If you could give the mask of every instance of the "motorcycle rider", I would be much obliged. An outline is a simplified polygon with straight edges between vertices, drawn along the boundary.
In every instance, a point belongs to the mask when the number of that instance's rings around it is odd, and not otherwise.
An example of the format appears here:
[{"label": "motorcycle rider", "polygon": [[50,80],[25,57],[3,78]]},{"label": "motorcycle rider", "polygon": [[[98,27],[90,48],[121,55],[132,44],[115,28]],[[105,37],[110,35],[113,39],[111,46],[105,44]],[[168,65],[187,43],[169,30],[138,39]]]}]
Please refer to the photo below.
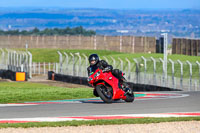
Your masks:
[{"label": "motorcycle rider", "polygon": [[[124,90],[125,90],[130,87],[128,85],[126,82],[126,80],[122,75],[122,71],[121,71],[118,69],[113,69],[112,65],[109,65],[106,61],[102,60],[99,60],[99,56],[96,54],[92,54],[90,55],[88,60],[89,60],[90,65],[87,69],[88,73],[88,77],[89,76],[95,72],[98,68],[104,71],[104,72],[107,71],[111,71],[113,75],[114,76],[119,79],[119,88],[123,89]],[[94,92],[94,95],[97,96],[96,94],[98,93]]]}]

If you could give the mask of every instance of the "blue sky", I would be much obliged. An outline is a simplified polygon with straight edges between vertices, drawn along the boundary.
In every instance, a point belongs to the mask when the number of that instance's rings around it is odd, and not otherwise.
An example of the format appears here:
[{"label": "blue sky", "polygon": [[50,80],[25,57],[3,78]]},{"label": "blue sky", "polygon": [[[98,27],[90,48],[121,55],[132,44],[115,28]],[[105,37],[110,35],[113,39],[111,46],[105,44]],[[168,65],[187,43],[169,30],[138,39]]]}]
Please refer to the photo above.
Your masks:
[{"label": "blue sky", "polygon": [[200,9],[200,0],[0,0],[0,7],[56,7],[75,8],[102,8],[121,9],[183,9],[187,8]]}]

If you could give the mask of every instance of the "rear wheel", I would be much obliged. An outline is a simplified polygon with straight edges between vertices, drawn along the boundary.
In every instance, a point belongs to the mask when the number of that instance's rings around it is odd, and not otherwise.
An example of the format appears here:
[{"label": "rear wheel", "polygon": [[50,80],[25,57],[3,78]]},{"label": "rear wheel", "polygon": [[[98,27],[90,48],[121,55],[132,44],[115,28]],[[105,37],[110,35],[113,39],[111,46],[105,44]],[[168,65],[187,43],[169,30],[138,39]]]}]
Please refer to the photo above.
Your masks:
[{"label": "rear wheel", "polygon": [[132,94],[127,94],[126,97],[125,101],[128,102],[133,102],[135,97],[133,92],[130,93]]},{"label": "rear wheel", "polygon": [[97,85],[96,88],[96,90],[101,99],[106,103],[112,103],[113,99],[112,100],[113,95],[113,91],[112,88],[107,88],[106,86],[102,85]]}]

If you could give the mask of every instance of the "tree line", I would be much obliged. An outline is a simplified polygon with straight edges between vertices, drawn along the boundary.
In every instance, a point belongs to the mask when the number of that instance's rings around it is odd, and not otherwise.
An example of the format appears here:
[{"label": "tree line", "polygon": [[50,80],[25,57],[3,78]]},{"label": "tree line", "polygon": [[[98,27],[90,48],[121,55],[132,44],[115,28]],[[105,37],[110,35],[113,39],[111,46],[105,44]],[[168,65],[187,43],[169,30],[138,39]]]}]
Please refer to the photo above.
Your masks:
[{"label": "tree line", "polygon": [[18,30],[7,30],[9,31],[0,30],[0,35],[51,35],[49,36],[54,35],[78,35],[89,36],[96,35],[96,32],[92,30],[87,30],[85,29],[81,26],[73,28],[67,27],[63,29],[57,28],[52,28],[54,29],[47,28],[43,30],[41,30],[37,28],[35,28],[32,30],[26,31],[28,30],[21,30],[21,31],[17,29]]}]

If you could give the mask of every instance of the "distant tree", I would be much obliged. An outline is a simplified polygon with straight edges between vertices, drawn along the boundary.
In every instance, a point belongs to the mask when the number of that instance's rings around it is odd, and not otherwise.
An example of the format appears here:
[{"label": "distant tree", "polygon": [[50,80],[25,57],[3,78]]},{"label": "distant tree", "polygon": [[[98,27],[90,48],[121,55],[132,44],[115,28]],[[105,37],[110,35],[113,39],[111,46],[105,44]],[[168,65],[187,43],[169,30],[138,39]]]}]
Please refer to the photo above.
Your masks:
[{"label": "distant tree", "polygon": [[7,34],[10,35],[19,35],[19,30],[11,30],[7,31]]},{"label": "distant tree", "polygon": [[64,29],[63,34],[66,35],[70,34],[71,29],[68,27]]},{"label": "distant tree", "polygon": [[22,35],[28,35],[28,31],[24,30],[23,30],[19,33]]},{"label": "distant tree", "polygon": [[6,31],[0,30],[0,35],[81,35],[88,36],[95,35],[96,33],[95,31],[91,30],[87,30],[85,29],[81,26],[73,28],[67,27],[63,29],[55,28],[52,29],[46,28],[44,30],[40,30],[36,27],[32,30],[29,31],[25,30],[20,31],[18,30],[12,30]]},{"label": "distant tree", "polygon": [[33,34],[37,34],[41,31],[39,29],[35,27],[31,32]]},{"label": "distant tree", "polygon": [[4,35],[4,31],[2,30],[0,30],[0,35]]}]

